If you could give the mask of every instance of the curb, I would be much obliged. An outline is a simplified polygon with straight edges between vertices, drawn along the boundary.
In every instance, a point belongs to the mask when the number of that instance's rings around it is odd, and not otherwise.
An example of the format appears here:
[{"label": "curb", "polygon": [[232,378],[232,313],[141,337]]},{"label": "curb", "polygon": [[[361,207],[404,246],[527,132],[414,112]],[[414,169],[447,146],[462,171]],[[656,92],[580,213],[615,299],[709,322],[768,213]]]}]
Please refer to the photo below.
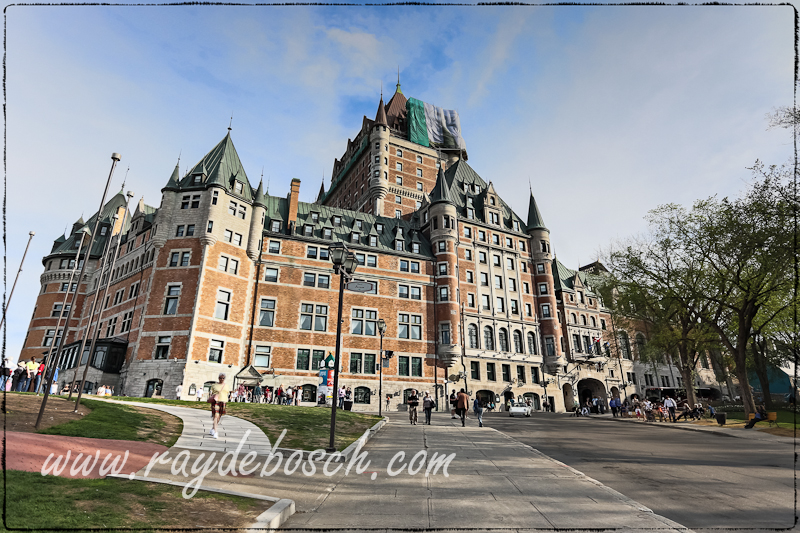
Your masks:
[{"label": "curb", "polygon": [[[137,475],[132,477],[130,475],[116,474],[110,474],[105,477],[141,481],[171,485],[183,488],[190,484],[187,483],[168,480],[160,478],[146,477]],[[201,488],[201,490],[235,496],[274,502],[280,502],[281,498],[238,492],[225,489],[207,488]]]},{"label": "curb", "polygon": [[519,444],[528,449],[540,457],[550,461],[566,469],[577,476],[591,483],[601,489],[607,492],[622,503],[634,508],[636,511],[650,514],[657,520],[673,530],[691,533],[694,531],[661,515],[654,513],[651,509],[615,490],[605,485],[599,481],[568,465],[551,457],[536,449],[532,446],[519,441],[499,430],[490,427],[490,429]]}]

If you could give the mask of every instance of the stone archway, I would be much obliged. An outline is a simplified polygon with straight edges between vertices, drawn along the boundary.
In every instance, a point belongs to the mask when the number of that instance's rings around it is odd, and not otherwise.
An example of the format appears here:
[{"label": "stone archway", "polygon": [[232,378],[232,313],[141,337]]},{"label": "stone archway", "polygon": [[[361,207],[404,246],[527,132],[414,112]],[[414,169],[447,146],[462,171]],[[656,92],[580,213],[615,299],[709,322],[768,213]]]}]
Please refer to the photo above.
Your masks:
[{"label": "stone archway", "polygon": [[618,398],[620,397],[620,393],[618,388],[616,386],[612,386],[610,390],[611,399],[612,398]]},{"label": "stone archway", "polygon": [[607,392],[603,383],[598,380],[591,378],[586,378],[581,380],[577,383],[577,387],[579,400],[581,407],[585,406],[587,401],[595,397],[599,398],[599,402],[605,409],[608,404]]},{"label": "stone archway", "polygon": [[571,384],[567,383],[562,388],[565,410],[569,412],[574,409],[574,401],[575,397],[573,389]]}]

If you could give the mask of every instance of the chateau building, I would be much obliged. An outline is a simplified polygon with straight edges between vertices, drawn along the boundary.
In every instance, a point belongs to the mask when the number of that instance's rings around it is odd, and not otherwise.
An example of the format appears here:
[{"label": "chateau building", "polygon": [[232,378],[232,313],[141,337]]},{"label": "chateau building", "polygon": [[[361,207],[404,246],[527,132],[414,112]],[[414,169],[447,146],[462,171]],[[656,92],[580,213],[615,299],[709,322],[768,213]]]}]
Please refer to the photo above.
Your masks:
[{"label": "chateau building", "polygon": [[[122,191],[86,222],[80,218],[43,259],[42,286],[20,358],[40,357],[56,345],[60,389],[88,366],[86,393],[101,385],[113,386],[116,394],[175,397],[175,388],[181,383],[185,399],[214,382],[221,371],[245,385],[301,387],[303,404],[317,402],[320,362],[335,349],[337,319],[342,321],[341,383],[354,389],[355,409],[377,408],[380,356],[379,318],[386,321],[383,348],[394,353],[382,370],[382,391],[392,396],[391,409],[401,409],[411,388],[439,395],[463,387],[473,395],[499,404],[529,398],[536,408],[571,409],[575,400],[643,395],[648,386],[682,387],[674,366],[650,367],[638,362],[629,340],[632,335],[638,349],[646,340],[646,332],[617,332],[594,287],[604,268],[598,262],[575,271],[563,266],[551,252],[550,233],[532,192],[526,217],[517,216],[494,187],[469,166],[457,114],[405,97],[399,85],[387,104],[380,100],[374,121],[364,116],[360,130],[334,165],[329,190],[322,186],[314,203],[299,202],[300,180],[293,179],[287,197],[268,196],[261,183],[252,187],[229,133],[182,177],[177,164],[163,189],[158,209],[139,202],[131,215]],[[337,316],[338,278],[333,272],[327,247],[341,241],[356,255],[358,266],[353,278],[373,283],[368,293],[345,292],[342,317]],[[100,220],[84,278],[70,283],[84,227],[93,228],[98,216]],[[76,291],[75,312],[67,328],[58,320],[65,297]],[[713,371],[700,368],[697,372],[703,387],[713,383]],[[94,335],[99,338],[90,357],[89,346]]]}]

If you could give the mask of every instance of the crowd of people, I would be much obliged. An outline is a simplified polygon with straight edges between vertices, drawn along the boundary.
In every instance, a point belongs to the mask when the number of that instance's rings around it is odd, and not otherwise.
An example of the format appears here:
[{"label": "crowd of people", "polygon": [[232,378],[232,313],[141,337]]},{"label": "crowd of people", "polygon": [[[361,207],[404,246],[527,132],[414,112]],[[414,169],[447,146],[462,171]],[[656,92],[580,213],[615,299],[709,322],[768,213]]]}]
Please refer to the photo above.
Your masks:
[{"label": "crowd of people", "polygon": [[[693,420],[699,420],[707,415],[713,417],[715,413],[713,406],[708,405],[708,410],[701,402],[690,406],[686,400],[679,402],[668,395],[663,401],[654,402],[649,399],[635,399],[622,401],[619,397],[612,398],[609,402],[609,408],[613,417],[637,418],[637,420],[648,422],[676,422],[682,419],[686,421]],[[597,398],[590,398],[582,406],[575,402],[573,412],[574,416],[589,416],[593,414],[604,414],[604,404]]]}]

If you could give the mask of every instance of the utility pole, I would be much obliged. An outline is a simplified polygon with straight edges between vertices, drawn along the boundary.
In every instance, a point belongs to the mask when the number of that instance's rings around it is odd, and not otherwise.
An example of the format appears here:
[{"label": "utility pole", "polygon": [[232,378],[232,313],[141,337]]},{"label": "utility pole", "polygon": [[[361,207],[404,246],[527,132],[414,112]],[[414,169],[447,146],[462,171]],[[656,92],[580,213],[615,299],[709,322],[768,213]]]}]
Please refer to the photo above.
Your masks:
[{"label": "utility pole", "polygon": [[4,323],[6,316],[7,311],[11,301],[20,273],[21,273],[25,258],[27,254],[30,243],[32,239],[35,234],[32,230],[29,234],[29,239],[26,246],[16,277],[4,309],[3,311],[2,318],[0,318],[0,329]]}]

